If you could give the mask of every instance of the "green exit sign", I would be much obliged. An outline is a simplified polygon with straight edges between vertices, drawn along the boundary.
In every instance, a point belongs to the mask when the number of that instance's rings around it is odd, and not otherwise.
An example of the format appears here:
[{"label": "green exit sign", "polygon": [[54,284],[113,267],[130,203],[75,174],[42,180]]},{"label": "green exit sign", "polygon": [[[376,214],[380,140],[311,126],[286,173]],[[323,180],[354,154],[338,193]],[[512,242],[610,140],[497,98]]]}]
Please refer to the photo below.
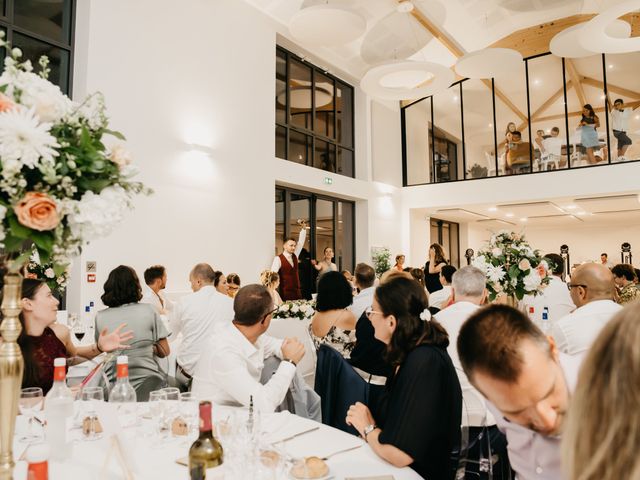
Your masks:
[{"label": "green exit sign", "polygon": [[333,179],[330,177],[325,177],[324,179],[324,183],[328,185],[331,185],[333,183]]}]

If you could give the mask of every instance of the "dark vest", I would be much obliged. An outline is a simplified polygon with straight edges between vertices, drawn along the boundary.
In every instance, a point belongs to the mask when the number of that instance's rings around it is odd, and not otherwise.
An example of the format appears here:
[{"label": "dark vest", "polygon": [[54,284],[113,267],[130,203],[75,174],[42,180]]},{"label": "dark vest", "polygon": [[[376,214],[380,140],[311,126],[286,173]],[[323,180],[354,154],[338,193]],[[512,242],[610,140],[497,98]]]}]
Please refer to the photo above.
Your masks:
[{"label": "dark vest", "polygon": [[281,267],[278,273],[280,277],[280,288],[282,301],[302,299],[302,297],[298,272],[298,260],[296,255],[292,253],[293,267],[289,262],[287,258],[282,254],[279,255]]}]

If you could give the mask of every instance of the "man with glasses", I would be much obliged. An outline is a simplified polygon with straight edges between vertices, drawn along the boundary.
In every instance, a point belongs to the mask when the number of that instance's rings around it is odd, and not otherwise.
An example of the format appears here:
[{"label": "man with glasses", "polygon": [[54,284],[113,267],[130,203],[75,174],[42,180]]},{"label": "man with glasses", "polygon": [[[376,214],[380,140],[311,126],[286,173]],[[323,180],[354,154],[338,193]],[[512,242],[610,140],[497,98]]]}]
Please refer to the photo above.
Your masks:
[{"label": "man with glasses", "polygon": [[575,355],[588,350],[600,331],[605,325],[622,307],[613,301],[615,289],[613,275],[609,269],[603,265],[590,263],[582,265],[576,268],[573,274],[571,283],[567,284],[573,303],[577,306],[576,310],[560,319],[552,327],[552,333],[559,350],[570,355]]},{"label": "man with glasses", "polygon": [[561,467],[560,436],[569,405],[570,392],[575,388],[581,357],[572,357],[559,352],[553,339],[545,336],[541,330],[519,310],[508,306],[495,304],[478,310],[461,326],[457,342],[458,355],[465,373],[472,384],[488,400],[487,406],[496,420],[498,428],[507,436],[509,460],[519,480],[530,480],[534,479],[555,480],[563,478]]},{"label": "man with glasses", "polygon": [[[265,287],[256,284],[246,286],[240,289],[233,302],[234,318],[232,323],[221,328],[210,340],[196,367],[193,382],[193,391],[197,397],[209,399],[218,405],[249,406],[252,397],[255,409],[270,414],[282,403],[295,375],[297,363],[301,360],[305,352],[303,344],[296,339],[278,339],[265,335],[275,311],[271,295]],[[274,356],[282,360],[275,372],[264,385],[260,381],[265,359]]]}]

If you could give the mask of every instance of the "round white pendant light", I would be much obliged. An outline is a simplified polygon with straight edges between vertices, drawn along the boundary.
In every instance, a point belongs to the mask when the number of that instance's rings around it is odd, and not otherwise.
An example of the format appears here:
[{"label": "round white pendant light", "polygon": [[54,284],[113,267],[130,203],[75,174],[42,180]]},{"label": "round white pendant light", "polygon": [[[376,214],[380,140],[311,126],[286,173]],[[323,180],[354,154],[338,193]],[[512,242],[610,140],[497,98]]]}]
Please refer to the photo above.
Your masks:
[{"label": "round white pendant light", "polygon": [[346,44],[362,36],[366,29],[366,20],[356,12],[343,6],[332,4],[322,4],[300,9],[291,19],[289,25],[290,32],[294,38],[303,43],[326,46],[334,46]]},{"label": "round white pendant light", "polygon": [[523,57],[518,51],[512,49],[502,48],[488,48],[466,54],[457,61],[455,68],[458,75],[469,78],[482,79],[498,76],[507,73],[516,69],[522,65]]},{"label": "round white pendant light", "polygon": [[565,7],[574,3],[581,3],[580,0],[566,0],[562,1],[554,0],[497,0],[497,5],[509,11],[518,12],[530,12],[548,10],[561,7]]},{"label": "round white pendant light", "polygon": [[[550,43],[550,51],[555,55],[559,57],[570,58],[580,58],[590,56],[597,53],[586,49],[581,45],[580,37],[586,24],[579,24],[568,28],[560,32],[553,37]],[[620,39],[628,38],[631,34],[631,26],[628,22],[617,19],[606,26],[606,34],[613,38]]]},{"label": "round white pendant light", "polygon": [[447,89],[455,79],[452,70],[443,65],[430,62],[419,62],[402,60],[384,64],[371,68],[363,77],[360,84],[362,89],[368,94],[376,98],[388,100],[408,100],[432,95]]},{"label": "round white pendant light", "polygon": [[609,35],[606,30],[607,26],[624,14],[640,9],[640,0],[627,0],[606,10],[592,19],[583,26],[579,37],[581,46],[595,53],[626,53],[640,51],[640,37],[628,38],[616,38]]},{"label": "round white pendant light", "polygon": [[[334,100],[331,92],[324,88],[316,87],[314,92],[310,86],[295,86],[290,88],[290,94],[289,99],[291,108],[300,109],[307,109],[311,110],[312,106],[312,95],[315,95],[315,107],[320,108],[330,104]],[[286,103],[286,91],[282,91],[277,97],[278,104],[285,105]]]}]

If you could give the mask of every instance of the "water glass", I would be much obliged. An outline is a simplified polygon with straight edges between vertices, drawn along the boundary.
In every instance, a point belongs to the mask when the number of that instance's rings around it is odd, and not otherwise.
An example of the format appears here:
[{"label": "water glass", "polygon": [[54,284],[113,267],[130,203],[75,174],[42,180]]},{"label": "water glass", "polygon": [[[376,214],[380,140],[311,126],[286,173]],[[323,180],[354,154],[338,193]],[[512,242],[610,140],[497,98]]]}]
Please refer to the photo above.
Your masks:
[{"label": "water glass", "polygon": [[[97,405],[104,402],[104,389],[101,387],[84,387],[80,394],[83,423],[83,435],[86,440],[94,440],[102,438],[102,431],[97,431],[98,423]],[[88,418],[88,424],[86,429],[84,425]]]},{"label": "water glass", "polygon": [[154,434],[158,435],[161,439],[166,437],[169,431],[169,426],[167,422],[166,412],[167,410],[167,394],[162,390],[159,390],[150,392],[149,401],[148,403],[150,416],[152,421]]},{"label": "water glass", "polygon": [[199,430],[199,399],[191,392],[180,393],[180,411],[181,415],[188,427],[188,436],[197,435]]},{"label": "water glass", "polygon": [[178,388],[170,387],[159,390],[165,393],[166,397],[166,409],[165,414],[166,420],[168,424],[168,428],[171,429],[172,422],[180,415],[179,409],[180,391]]},{"label": "water glass", "polygon": [[37,387],[22,388],[19,403],[19,409],[20,413],[28,418],[28,427],[27,434],[20,438],[20,441],[27,443],[34,443],[42,441],[44,438],[43,431],[36,432],[34,428],[34,418],[37,412],[42,410],[44,402],[44,398],[42,389]]}]

